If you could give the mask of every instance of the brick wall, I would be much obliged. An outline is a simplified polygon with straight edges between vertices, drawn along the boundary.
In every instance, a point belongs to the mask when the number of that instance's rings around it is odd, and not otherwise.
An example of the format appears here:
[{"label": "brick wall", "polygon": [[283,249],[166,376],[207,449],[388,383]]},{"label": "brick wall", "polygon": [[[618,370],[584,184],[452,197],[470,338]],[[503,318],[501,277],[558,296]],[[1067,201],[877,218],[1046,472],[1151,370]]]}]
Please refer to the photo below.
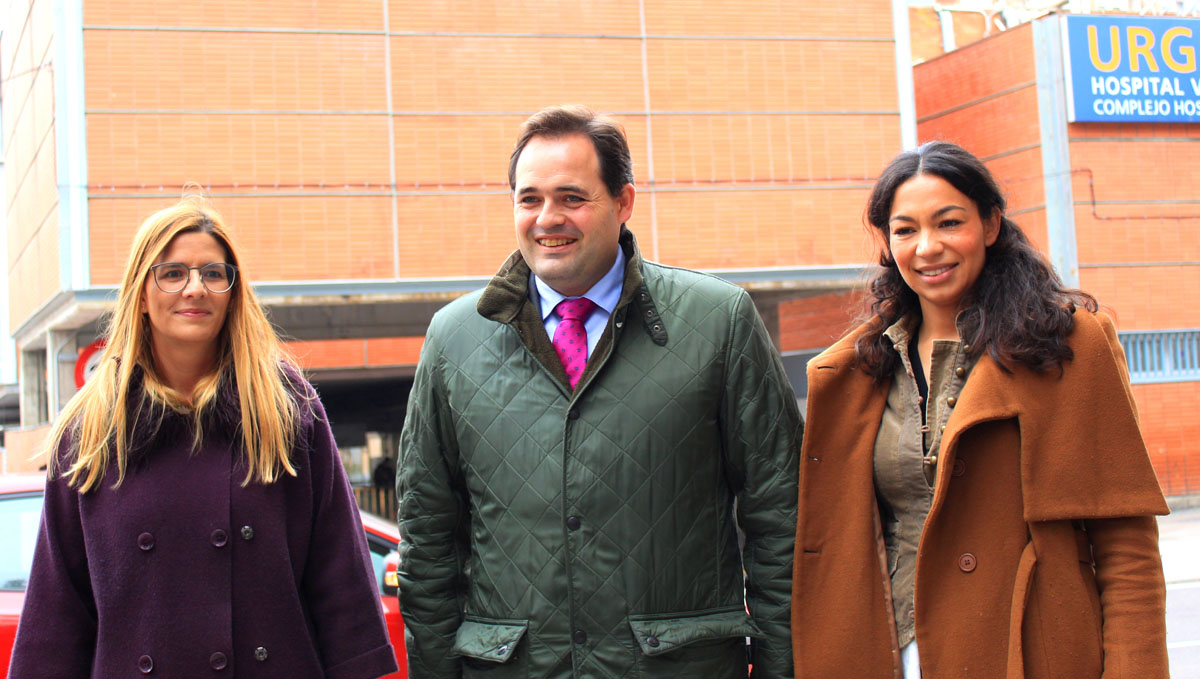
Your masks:
[{"label": "brick wall", "polygon": [[25,1],[12,2],[8,7],[0,60],[0,71],[3,75],[3,143],[6,192],[5,237],[7,241],[7,269],[10,294],[7,307],[9,327],[15,329],[58,291],[60,284],[57,175],[53,61],[54,53],[53,18],[54,4]]},{"label": "brick wall", "polygon": [[301,5],[279,0],[171,4],[126,0],[86,0],[84,11],[92,282],[115,284],[135,226],[154,210],[175,200],[185,182],[200,183],[226,214],[244,251],[248,277],[256,281],[345,280],[491,274],[515,245],[506,181],[507,159],[520,121],[549,103],[580,102],[613,114],[629,131],[639,195],[631,225],[650,258],[700,269],[859,263],[865,258],[858,220],[871,179],[900,146],[890,4],[879,0],[843,6],[814,2],[659,0],[642,4],[626,0],[561,3],[444,1],[412,4],[365,0]]},{"label": "brick wall", "polygon": [[822,349],[832,344],[853,327],[853,323],[863,302],[862,292],[857,291],[822,295],[779,303],[780,350],[785,352]]}]

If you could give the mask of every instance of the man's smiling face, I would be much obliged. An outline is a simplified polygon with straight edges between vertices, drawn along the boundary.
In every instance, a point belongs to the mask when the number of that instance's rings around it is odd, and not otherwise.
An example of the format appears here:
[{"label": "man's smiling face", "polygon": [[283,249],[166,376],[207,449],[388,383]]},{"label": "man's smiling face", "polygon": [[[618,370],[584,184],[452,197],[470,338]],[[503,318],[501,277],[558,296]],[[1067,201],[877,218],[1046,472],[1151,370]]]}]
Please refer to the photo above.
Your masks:
[{"label": "man's smiling face", "polygon": [[582,295],[605,275],[616,259],[621,225],[631,216],[634,199],[634,187],[627,184],[616,197],[610,195],[600,175],[599,160],[592,141],[582,133],[553,138],[538,136],[529,140],[517,160],[513,192],[515,228],[519,248],[526,262],[539,278],[561,294],[570,297]]}]

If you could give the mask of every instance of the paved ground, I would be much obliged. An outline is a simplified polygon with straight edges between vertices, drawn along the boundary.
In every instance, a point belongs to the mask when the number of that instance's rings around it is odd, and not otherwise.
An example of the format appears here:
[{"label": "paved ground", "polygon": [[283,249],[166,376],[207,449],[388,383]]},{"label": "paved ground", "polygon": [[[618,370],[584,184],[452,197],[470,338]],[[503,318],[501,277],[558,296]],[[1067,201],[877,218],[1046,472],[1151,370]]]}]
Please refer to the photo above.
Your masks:
[{"label": "paved ground", "polygon": [[1167,637],[1172,679],[1200,679],[1200,507],[1173,510],[1172,514],[1159,520],[1160,544],[1167,587]]}]

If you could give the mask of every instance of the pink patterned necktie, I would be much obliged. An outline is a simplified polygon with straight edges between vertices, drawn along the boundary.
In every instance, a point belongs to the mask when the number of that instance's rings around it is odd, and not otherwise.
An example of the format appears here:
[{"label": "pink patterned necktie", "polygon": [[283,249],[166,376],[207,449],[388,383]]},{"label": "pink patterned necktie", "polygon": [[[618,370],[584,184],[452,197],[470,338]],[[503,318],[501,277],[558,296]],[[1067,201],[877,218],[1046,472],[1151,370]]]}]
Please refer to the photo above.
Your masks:
[{"label": "pink patterned necktie", "polygon": [[584,371],[587,361],[587,353],[588,343],[584,320],[598,307],[595,303],[584,297],[562,300],[553,310],[561,319],[556,329],[552,342],[555,350],[566,372],[571,389],[574,390]]}]

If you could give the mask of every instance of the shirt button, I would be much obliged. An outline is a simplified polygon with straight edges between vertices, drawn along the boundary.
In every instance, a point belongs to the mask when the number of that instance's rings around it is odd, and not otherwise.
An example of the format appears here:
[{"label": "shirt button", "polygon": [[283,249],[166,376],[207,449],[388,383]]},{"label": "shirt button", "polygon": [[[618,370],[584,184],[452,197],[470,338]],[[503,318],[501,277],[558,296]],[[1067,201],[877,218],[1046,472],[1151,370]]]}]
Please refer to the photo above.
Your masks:
[{"label": "shirt button", "polygon": [[254,531],[252,527],[248,525],[244,525],[240,530],[240,534],[243,540],[250,541],[254,536]]},{"label": "shirt button", "polygon": [[215,670],[223,670],[227,665],[227,659],[225,654],[221,652],[215,652],[210,657],[210,667]]},{"label": "shirt button", "polygon": [[268,657],[268,653],[265,647],[260,646],[255,649],[254,654],[255,659],[260,662],[265,661]]},{"label": "shirt button", "polygon": [[578,408],[573,408],[568,412],[567,419],[573,421],[577,420],[580,416]]},{"label": "shirt button", "polygon": [[588,636],[586,632],[582,630],[576,630],[573,634],[573,639],[575,643],[581,645],[586,643]]},{"label": "shirt button", "polygon": [[138,661],[138,669],[143,674],[148,674],[152,672],[153,668],[153,661],[150,655],[142,655]]},{"label": "shirt button", "polygon": [[581,526],[581,519],[577,516],[572,515],[567,518],[566,523],[569,530],[573,531],[578,530]]},{"label": "shirt button", "polygon": [[956,477],[960,477],[964,475],[966,470],[966,465],[964,460],[960,459],[956,459],[953,468],[952,475]]},{"label": "shirt button", "polygon": [[965,352],[970,352],[971,348],[971,344],[964,344],[961,349]]},{"label": "shirt button", "polygon": [[947,405],[951,407],[955,406],[957,402],[957,398],[953,396],[949,396],[946,400]]},{"label": "shirt button", "polygon": [[659,647],[660,643],[656,636],[648,636],[646,639],[646,644],[651,647]]},{"label": "shirt button", "polygon": [[965,374],[965,368],[964,368],[960,366],[955,369],[955,374],[959,377],[963,377]]},{"label": "shirt button", "polygon": [[[148,532],[144,532],[139,535],[137,540],[138,546],[142,551],[149,551],[153,549],[155,545],[155,540],[153,535]],[[147,655],[143,657],[149,658]]]},{"label": "shirt button", "polygon": [[210,539],[212,545],[219,548],[224,546],[227,544],[228,538],[227,533],[221,529],[217,529],[212,532]]},{"label": "shirt button", "polygon": [[973,572],[976,568],[977,564],[977,559],[972,553],[963,553],[958,559],[958,567],[965,573]]}]

